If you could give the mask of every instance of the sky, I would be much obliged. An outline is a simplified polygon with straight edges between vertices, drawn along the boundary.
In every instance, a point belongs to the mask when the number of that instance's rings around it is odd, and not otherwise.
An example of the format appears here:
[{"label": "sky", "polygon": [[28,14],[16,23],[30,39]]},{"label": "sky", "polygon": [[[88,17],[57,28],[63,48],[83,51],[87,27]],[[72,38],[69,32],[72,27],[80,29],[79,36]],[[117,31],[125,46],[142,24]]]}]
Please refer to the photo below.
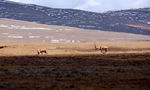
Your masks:
[{"label": "sky", "polygon": [[22,2],[20,3],[35,4],[45,6],[51,7],[54,8],[62,8],[77,9],[89,11],[98,12],[103,12],[113,10],[120,10],[124,9],[137,8],[150,7],[150,0],[9,0],[11,1]]}]

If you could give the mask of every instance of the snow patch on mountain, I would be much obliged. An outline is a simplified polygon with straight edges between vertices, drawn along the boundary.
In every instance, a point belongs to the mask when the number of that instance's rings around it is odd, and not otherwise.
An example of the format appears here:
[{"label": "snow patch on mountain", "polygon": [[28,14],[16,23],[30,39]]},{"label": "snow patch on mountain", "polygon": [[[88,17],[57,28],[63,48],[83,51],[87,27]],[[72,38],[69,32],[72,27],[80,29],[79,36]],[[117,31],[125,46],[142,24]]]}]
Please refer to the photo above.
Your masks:
[{"label": "snow patch on mountain", "polygon": [[147,22],[147,24],[150,24],[150,22]]}]

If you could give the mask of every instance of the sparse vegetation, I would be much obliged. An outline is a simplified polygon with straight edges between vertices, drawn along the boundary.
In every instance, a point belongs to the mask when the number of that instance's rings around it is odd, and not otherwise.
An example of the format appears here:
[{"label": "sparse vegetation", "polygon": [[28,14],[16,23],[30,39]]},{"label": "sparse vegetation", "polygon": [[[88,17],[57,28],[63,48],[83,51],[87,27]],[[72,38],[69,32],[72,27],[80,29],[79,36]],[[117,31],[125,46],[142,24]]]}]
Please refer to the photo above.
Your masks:
[{"label": "sparse vegetation", "polygon": [[150,79],[150,54],[122,54],[118,55],[114,54],[116,55],[93,55],[77,56],[79,55],[73,56],[18,56],[4,57],[0,57],[0,82],[0,88],[19,89],[88,89],[122,89],[149,89]]},{"label": "sparse vegetation", "polygon": [[[36,89],[52,89],[56,90],[72,89],[90,90],[103,89],[105,90],[110,89],[120,90],[121,89],[137,89],[146,90],[150,88],[149,83],[150,85],[150,63],[149,42],[96,42],[96,45],[106,45],[110,47],[108,54],[104,55],[99,51],[95,51],[93,43],[89,42],[90,43],[68,43],[52,44],[44,43],[40,44],[36,43],[1,43],[1,45],[7,45],[8,48],[0,49],[0,53],[5,52],[0,57],[0,89],[31,89],[29,90]],[[38,56],[36,53],[37,48],[42,48],[45,47],[48,51],[48,55],[42,55]],[[55,48],[56,49],[50,49]]]},{"label": "sparse vegetation", "polygon": [[131,53],[141,53],[150,52],[150,42],[142,41],[144,42],[136,42],[136,41],[134,42],[93,42],[77,43],[57,43],[53,44],[51,43],[0,43],[0,45],[4,46],[8,46],[6,48],[2,49],[0,49],[0,56],[15,56],[22,55],[20,56],[33,55],[37,55],[37,50],[40,49],[46,49],[49,56],[50,55],[96,55],[103,54],[98,50],[99,51],[95,51],[95,48],[94,43],[95,43],[96,47],[98,48],[102,45],[110,47],[108,49],[108,53],[106,54],[110,54]]}]

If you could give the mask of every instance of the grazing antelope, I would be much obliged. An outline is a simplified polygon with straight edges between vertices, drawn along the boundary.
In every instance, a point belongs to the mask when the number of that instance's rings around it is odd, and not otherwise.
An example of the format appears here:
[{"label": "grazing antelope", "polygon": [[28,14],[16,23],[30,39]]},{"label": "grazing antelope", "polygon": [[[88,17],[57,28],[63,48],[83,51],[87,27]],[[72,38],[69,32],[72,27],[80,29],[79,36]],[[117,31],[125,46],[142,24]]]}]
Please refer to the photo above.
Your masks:
[{"label": "grazing antelope", "polygon": [[46,49],[43,49],[39,50],[38,48],[37,53],[38,55],[43,54],[47,54],[47,53]]},{"label": "grazing antelope", "polygon": [[99,51],[100,49],[103,54],[107,53],[108,49],[108,47],[106,46],[100,46]]}]

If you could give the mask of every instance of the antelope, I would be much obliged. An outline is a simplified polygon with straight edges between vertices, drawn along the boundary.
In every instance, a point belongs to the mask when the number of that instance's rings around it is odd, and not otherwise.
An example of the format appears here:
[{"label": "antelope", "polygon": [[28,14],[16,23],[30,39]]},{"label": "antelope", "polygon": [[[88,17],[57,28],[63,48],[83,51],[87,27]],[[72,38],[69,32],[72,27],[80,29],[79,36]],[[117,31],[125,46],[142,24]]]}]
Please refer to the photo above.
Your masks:
[{"label": "antelope", "polygon": [[99,51],[100,49],[103,54],[107,53],[108,49],[108,47],[106,46],[100,46]]},{"label": "antelope", "polygon": [[38,55],[43,54],[47,54],[47,53],[46,49],[38,49],[37,52]]},{"label": "antelope", "polygon": [[96,44],[94,44],[95,51],[96,50],[100,50],[103,54],[107,53],[108,49],[108,47],[106,46],[100,46],[100,48],[97,48]]}]

